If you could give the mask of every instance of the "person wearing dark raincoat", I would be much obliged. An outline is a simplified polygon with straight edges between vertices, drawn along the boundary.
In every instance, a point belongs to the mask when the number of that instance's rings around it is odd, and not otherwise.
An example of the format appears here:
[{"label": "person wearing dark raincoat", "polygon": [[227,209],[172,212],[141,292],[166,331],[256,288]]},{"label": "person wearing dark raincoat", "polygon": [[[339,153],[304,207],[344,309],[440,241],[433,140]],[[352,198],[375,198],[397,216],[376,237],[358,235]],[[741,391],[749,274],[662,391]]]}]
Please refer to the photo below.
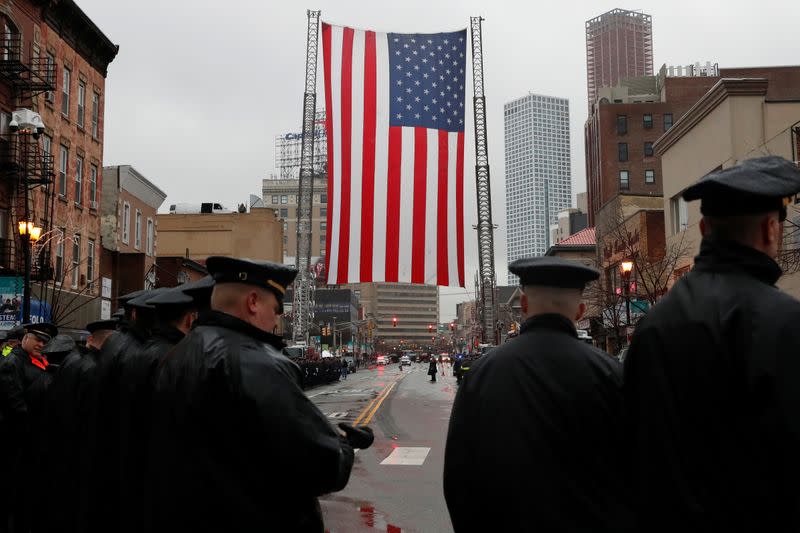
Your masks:
[{"label": "person wearing dark raincoat", "polygon": [[630,414],[628,445],[623,455],[630,460],[641,530],[655,533],[679,531],[800,531],[800,306],[800,302],[774,286],[783,272],[775,259],[780,251],[788,205],[800,189],[800,171],[795,164],[778,157],[768,156],[743,161],[737,165],[705,176],[682,193],[685,201],[701,200],[699,229],[703,239],[693,267],[644,318],[636,330],[625,363],[625,395]]},{"label": "person wearing dark raincoat", "polygon": [[49,530],[64,533],[77,533],[87,531],[87,516],[93,504],[89,494],[89,485],[93,480],[91,473],[94,468],[96,452],[96,441],[91,418],[96,396],[96,380],[95,371],[103,342],[117,328],[118,322],[114,320],[101,320],[87,324],[86,329],[89,333],[85,349],[78,348],[71,339],[63,339],[60,334],[44,347],[44,352],[53,351],[66,354],[48,392],[49,443],[52,468],[49,493],[58,496],[51,500],[46,516]]},{"label": "person wearing dark raincoat", "polygon": [[156,294],[150,293],[141,296],[131,303],[139,307],[154,309],[155,316],[150,338],[145,341],[142,347],[120,361],[120,397],[119,404],[120,448],[119,452],[120,490],[120,511],[119,532],[124,533],[144,532],[145,528],[144,498],[147,485],[146,481],[153,409],[153,398],[158,366],[167,353],[190,331],[193,322],[197,316],[197,309],[208,307],[208,302],[202,300],[204,294],[210,299],[210,291],[198,291],[199,302],[184,290],[195,291],[199,285],[206,285],[210,289],[213,285],[213,280],[204,278],[198,282],[190,282]]},{"label": "person wearing dark raincoat", "polygon": [[585,284],[598,278],[599,272],[583,264],[554,257],[520,259],[508,265],[511,272],[519,276],[524,290],[520,302],[525,319],[521,335],[479,358],[462,380],[453,407],[446,444],[444,472],[444,494],[455,532],[489,531],[508,532],[528,531],[613,533],[634,531],[623,466],[623,433],[622,370],[618,363],[606,354],[578,340],[575,324],[587,309],[581,298]]},{"label": "person wearing dark raincoat", "polygon": [[11,531],[35,532],[44,531],[42,516],[35,497],[49,474],[45,453],[47,449],[47,394],[53,379],[53,373],[46,356],[41,352],[45,345],[58,334],[58,329],[51,323],[38,323],[24,325],[25,334],[20,344],[13,349],[10,354],[0,360],[0,434],[3,440],[3,495],[10,513]]},{"label": "person wearing dark raincoat", "polygon": [[431,355],[429,363],[428,375],[432,376],[431,377],[430,382],[437,382],[436,375],[438,371],[437,366],[437,361],[435,356]]},{"label": "person wearing dark raincoat", "polygon": [[340,425],[344,433],[337,432],[302,390],[300,368],[281,353],[283,341],[272,333],[282,312],[283,294],[296,275],[296,269],[275,263],[224,257],[210,257],[205,264],[216,282],[212,296],[212,310],[200,316],[191,332],[165,357],[157,379],[152,442],[158,453],[152,454],[152,487],[148,494],[148,531],[262,531],[323,532],[323,523],[317,496],[342,489],[347,484],[354,459],[353,448],[368,448],[373,439],[371,429]]}]

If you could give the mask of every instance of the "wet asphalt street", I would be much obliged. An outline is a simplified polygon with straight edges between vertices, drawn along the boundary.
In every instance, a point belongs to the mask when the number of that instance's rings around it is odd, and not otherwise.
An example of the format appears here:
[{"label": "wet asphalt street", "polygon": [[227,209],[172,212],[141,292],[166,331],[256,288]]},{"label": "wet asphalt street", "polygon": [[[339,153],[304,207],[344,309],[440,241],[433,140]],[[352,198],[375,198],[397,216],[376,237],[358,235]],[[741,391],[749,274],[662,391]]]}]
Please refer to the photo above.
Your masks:
[{"label": "wet asphalt street", "polygon": [[452,530],[442,491],[442,476],[447,425],[457,387],[449,365],[445,365],[445,375],[439,374],[437,383],[429,383],[428,364],[413,363],[400,372],[398,364],[372,369],[361,369],[344,381],[310,390],[307,394],[333,423],[343,421],[353,424],[369,424],[375,432],[375,442],[369,450],[358,450],[349,484],[343,491],[320,498],[327,531],[332,533],[351,532],[448,532]]}]

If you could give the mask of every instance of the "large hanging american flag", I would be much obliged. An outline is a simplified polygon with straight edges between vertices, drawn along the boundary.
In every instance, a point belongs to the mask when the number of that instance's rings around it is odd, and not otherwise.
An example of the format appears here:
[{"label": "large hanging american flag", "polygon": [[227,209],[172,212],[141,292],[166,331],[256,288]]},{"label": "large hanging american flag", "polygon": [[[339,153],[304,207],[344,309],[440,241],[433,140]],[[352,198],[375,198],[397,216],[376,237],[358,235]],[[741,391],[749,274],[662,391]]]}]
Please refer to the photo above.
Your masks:
[{"label": "large hanging american flag", "polygon": [[464,287],[463,169],[464,165],[466,30],[448,33],[426,34],[377,33],[322,23],[328,151],[328,201],[326,270],[329,284],[382,281]]}]

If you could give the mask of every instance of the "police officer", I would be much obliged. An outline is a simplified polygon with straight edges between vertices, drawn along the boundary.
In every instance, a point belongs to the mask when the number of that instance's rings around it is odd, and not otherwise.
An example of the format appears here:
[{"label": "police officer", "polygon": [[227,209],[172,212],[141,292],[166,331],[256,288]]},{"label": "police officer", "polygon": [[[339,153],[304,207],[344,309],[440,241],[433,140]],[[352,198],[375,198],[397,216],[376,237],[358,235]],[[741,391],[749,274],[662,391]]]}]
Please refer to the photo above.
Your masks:
[{"label": "police officer", "polygon": [[630,445],[625,455],[631,459],[642,531],[800,531],[800,458],[800,442],[800,302],[774,287],[782,272],[775,260],[781,247],[787,203],[800,189],[800,169],[782,158],[771,156],[752,159],[705,176],[682,193],[686,201],[700,200],[702,242],[693,267],[647,315],[638,326],[625,362],[625,393],[630,412]]},{"label": "police officer", "polygon": [[4,340],[2,351],[0,353],[4,357],[8,356],[15,347],[19,345],[25,333],[23,326],[19,325],[12,328],[8,331]]},{"label": "police officer", "polygon": [[[196,290],[196,285],[182,285],[171,289],[145,294],[131,301],[130,305],[139,309],[152,308],[155,316],[150,336],[138,350],[134,350],[120,361],[120,403],[119,480],[120,502],[119,532],[136,532],[145,530],[142,510],[145,487],[145,470],[151,431],[152,402],[158,365],[167,352],[187,334],[197,316],[197,309],[208,304],[206,293],[210,296],[210,291]],[[186,286],[197,295],[200,303],[183,291]]]},{"label": "police officer", "polygon": [[300,368],[279,352],[285,345],[274,333],[286,288],[296,276],[296,269],[275,263],[224,257],[210,257],[205,264],[215,280],[210,311],[196,321],[194,329],[166,356],[158,380],[153,442],[158,444],[160,453],[153,456],[154,488],[147,494],[154,506],[150,529],[160,531],[324,531],[317,496],[342,489],[347,483],[353,462],[353,448],[366,448],[373,442],[370,429],[344,426],[345,435],[334,430],[325,417],[302,392]]},{"label": "police officer", "polygon": [[25,333],[19,346],[0,362],[0,412],[3,423],[3,442],[9,449],[4,452],[3,460],[4,498],[9,498],[13,525],[12,531],[42,531],[41,513],[31,495],[38,493],[37,487],[45,477],[43,454],[46,435],[46,395],[52,380],[52,374],[48,373],[48,361],[42,350],[46,343],[59,332],[53,324],[40,323],[24,325]]},{"label": "police officer", "polygon": [[508,269],[519,277],[524,290],[520,300],[524,321],[521,335],[477,360],[462,381],[454,403],[445,451],[444,492],[455,531],[562,531],[623,532],[632,530],[631,514],[626,505],[627,494],[622,473],[622,367],[608,355],[579,341],[574,323],[586,312],[581,293],[586,283],[597,279],[600,273],[585,265],[552,256],[517,260]]}]

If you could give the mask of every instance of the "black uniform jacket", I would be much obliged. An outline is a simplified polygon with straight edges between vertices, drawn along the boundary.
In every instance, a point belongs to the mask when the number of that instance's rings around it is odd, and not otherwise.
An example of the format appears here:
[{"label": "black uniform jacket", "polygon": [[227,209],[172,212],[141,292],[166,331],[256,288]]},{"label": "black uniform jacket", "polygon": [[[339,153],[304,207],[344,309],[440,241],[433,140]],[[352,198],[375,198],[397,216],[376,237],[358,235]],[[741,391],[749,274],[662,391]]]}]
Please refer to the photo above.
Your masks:
[{"label": "black uniform jacket", "polygon": [[625,392],[631,419],[628,457],[632,458],[642,531],[800,531],[800,332],[800,302],[772,286],[782,273],[774,260],[752,248],[712,239],[704,239],[693,270],[681,278],[638,327],[625,363]]},{"label": "black uniform jacket", "polygon": [[152,424],[154,388],[159,364],[164,356],[184,337],[184,333],[174,327],[164,324],[160,324],[153,328],[152,336],[137,349],[131,349],[127,355],[119,360],[119,427],[120,431],[119,452],[120,490],[120,532],[144,532],[143,500],[146,489],[146,464]]},{"label": "black uniform jacket", "polygon": [[299,367],[279,353],[283,345],[280,339],[230,315],[212,311],[200,317],[192,330],[166,357],[158,378],[155,405],[156,422],[152,438],[152,490],[148,492],[151,531],[324,531],[317,496],[342,489],[346,485],[354,459],[353,450],[302,391]]},{"label": "black uniform jacket", "polygon": [[623,448],[621,369],[618,363],[602,352],[578,340],[574,324],[562,315],[546,314],[529,318],[523,325],[520,336],[482,357],[472,366],[457,394],[451,417],[446,447],[444,474],[444,493],[455,531],[538,531],[611,532],[630,531],[632,527],[625,478],[621,470]]},{"label": "black uniform jacket", "polygon": [[73,350],[63,361],[48,392],[49,416],[49,461],[52,469],[50,479],[52,486],[48,493],[59,496],[51,501],[51,511],[47,513],[50,523],[50,529],[66,533],[86,531],[89,505],[89,487],[96,449],[96,439],[91,416],[96,400],[96,386],[95,371],[99,352],[93,348]]}]

